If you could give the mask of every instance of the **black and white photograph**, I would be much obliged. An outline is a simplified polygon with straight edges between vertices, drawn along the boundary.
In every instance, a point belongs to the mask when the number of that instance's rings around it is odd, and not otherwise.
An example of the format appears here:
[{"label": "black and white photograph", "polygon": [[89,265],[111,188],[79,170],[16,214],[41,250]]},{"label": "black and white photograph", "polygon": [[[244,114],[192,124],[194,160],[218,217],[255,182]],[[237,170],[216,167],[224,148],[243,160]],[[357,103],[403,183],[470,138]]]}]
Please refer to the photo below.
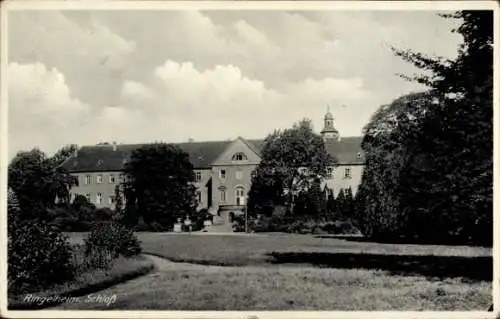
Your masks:
[{"label": "black and white photograph", "polygon": [[94,311],[91,316],[133,317],[174,313],[176,318],[206,312],[223,315],[228,312],[263,318],[276,311],[325,313],[383,311],[414,312],[415,316],[435,311],[465,316],[495,317],[498,310],[493,255],[494,237],[494,105],[498,106],[498,76],[494,39],[498,39],[498,4],[492,1],[403,2],[314,2],[36,1],[7,1],[2,4],[2,64],[1,153],[2,237],[2,290],[2,317],[70,317],[80,311]]}]

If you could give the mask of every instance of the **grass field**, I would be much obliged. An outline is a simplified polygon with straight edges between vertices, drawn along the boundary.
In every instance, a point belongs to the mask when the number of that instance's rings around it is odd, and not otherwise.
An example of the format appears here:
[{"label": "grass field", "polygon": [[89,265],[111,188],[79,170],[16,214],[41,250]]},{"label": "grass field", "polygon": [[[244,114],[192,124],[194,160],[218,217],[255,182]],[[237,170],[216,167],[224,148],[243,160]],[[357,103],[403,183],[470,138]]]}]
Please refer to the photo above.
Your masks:
[{"label": "grass field", "polygon": [[[109,308],[116,309],[207,310],[474,310],[486,310],[492,301],[491,281],[492,271],[491,249],[460,246],[432,246],[381,244],[299,235],[278,234],[249,236],[243,235],[201,235],[154,233],[138,233],[144,251],[179,263],[165,262],[168,266],[154,275],[114,287],[103,293],[116,293],[119,299]],[[103,309],[98,305],[85,304],[86,309]]]}]

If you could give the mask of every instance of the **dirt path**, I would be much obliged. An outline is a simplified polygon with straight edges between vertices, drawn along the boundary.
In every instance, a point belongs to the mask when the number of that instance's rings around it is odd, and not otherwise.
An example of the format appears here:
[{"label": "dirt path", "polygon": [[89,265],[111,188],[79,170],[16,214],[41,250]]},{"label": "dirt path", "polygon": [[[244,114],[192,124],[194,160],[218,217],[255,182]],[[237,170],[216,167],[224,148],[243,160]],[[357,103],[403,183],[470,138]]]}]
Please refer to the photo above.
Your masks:
[{"label": "dirt path", "polygon": [[95,293],[79,297],[77,301],[65,303],[51,308],[46,308],[49,310],[69,310],[74,309],[82,310],[91,309],[95,310],[102,309],[106,309],[114,302],[113,299],[129,299],[136,291],[147,291],[153,284],[157,284],[158,280],[162,280],[162,274],[169,272],[181,270],[202,271],[205,273],[215,273],[225,267],[217,266],[208,266],[185,263],[172,262],[166,259],[151,255],[143,254],[155,264],[155,270],[148,274],[113,286]]}]

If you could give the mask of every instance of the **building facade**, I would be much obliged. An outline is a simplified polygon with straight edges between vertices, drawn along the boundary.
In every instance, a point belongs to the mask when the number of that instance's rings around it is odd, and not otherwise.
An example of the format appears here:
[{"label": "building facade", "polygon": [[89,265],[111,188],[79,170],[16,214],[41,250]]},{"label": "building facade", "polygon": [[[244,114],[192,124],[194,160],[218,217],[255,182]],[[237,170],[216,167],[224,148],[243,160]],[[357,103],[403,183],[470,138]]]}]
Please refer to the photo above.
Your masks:
[{"label": "building facade", "polygon": [[[239,137],[232,141],[191,142],[175,144],[188,154],[190,160],[194,167],[195,181],[199,205],[198,209],[208,209],[214,216],[221,216],[225,221],[230,222],[230,213],[241,211],[245,207],[248,193],[251,185],[251,175],[253,171],[260,163],[260,152],[265,140],[249,140]],[[130,157],[132,152],[143,145],[102,144],[91,146],[82,146],[62,165],[78,178],[78,186],[71,188],[71,196],[73,200],[76,195],[82,195],[99,208],[107,207],[113,209],[115,202],[115,189],[121,180],[121,172],[126,162]],[[333,190],[335,197],[342,189],[351,188],[354,195],[360,183],[364,165],[364,157],[361,148],[361,137],[341,137],[339,133],[335,128],[333,115],[328,110],[324,117],[324,126],[321,132],[327,151],[338,160],[337,166],[329,169],[329,173],[324,182],[323,186]]]}]

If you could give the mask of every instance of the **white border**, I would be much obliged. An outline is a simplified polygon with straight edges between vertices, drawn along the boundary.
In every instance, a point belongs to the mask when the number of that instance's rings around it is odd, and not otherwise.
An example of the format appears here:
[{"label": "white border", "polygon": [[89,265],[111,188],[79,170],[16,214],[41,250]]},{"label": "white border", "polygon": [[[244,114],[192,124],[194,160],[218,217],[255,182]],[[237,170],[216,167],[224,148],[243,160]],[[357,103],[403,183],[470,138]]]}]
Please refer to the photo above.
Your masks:
[{"label": "white border", "polygon": [[42,0],[11,0],[4,2],[4,6],[9,10],[23,10],[27,9],[46,10],[83,10],[87,9],[98,10],[186,10],[211,10],[215,9],[230,10],[324,10],[439,10],[486,9],[496,9],[495,2],[491,1],[171,1],[167,0],[163,1],[121,1],[107,0],[109,1],[89,0],[50,1]]},{"label": "white border", "polygon": [[[228,10],[441,10],[486,9],[494,10],[494,71],[499,66],[498,47],[500,25],[499,20],[498,4],[494,1],[335,1],[331,2],[307,1],[281,1],[277,2],[249,1],[226,1],[222,2],[210,1],[99,1],[92,0],[48,1],[13,0],[1,3],[1,47],[0,82],[1,88],[0,99],[1,103],[0,114],[0,191],[1,207],[6,209],[8,136],[7,85],[8,50],[7,43],[7,11],[32,9],[41,10],[211,10],[215,9]],[[463,318],[489,318],[499,317],[500,293],[499,271],[500,263],[499,258],[494,258],[493,295],[496,312],[403,312],[399,311],[383,312],[299,311],[209,311],[204,312],[190,311],[53,311],[46,310],[30,311],[7,311],[7,285],[5,280],[0,280],[0,313],[1,317],[20,318],[24,317],[35,318],[130,318],[134,317],[147,318],[295,318]],[[500,160],[498,146],[498,133],[496,129],[498,124],[499,76],[498,72],[494,72],[494,163]],[[6,210],[2,208],[0,234],[1,240],[0,245],[2,261],[7,261],[7,239]],[[494,235],[493,255],[495,256],[500,243],[500,238],[496,231]],[[0,262],[0,278],[6,278],[6,262]],[[494,229],[500,229],[500,218],[494,209]],[[498,178],[498,168],[494,166],[494,182]],[[494,201],[499,196],[494,186]]]}]

